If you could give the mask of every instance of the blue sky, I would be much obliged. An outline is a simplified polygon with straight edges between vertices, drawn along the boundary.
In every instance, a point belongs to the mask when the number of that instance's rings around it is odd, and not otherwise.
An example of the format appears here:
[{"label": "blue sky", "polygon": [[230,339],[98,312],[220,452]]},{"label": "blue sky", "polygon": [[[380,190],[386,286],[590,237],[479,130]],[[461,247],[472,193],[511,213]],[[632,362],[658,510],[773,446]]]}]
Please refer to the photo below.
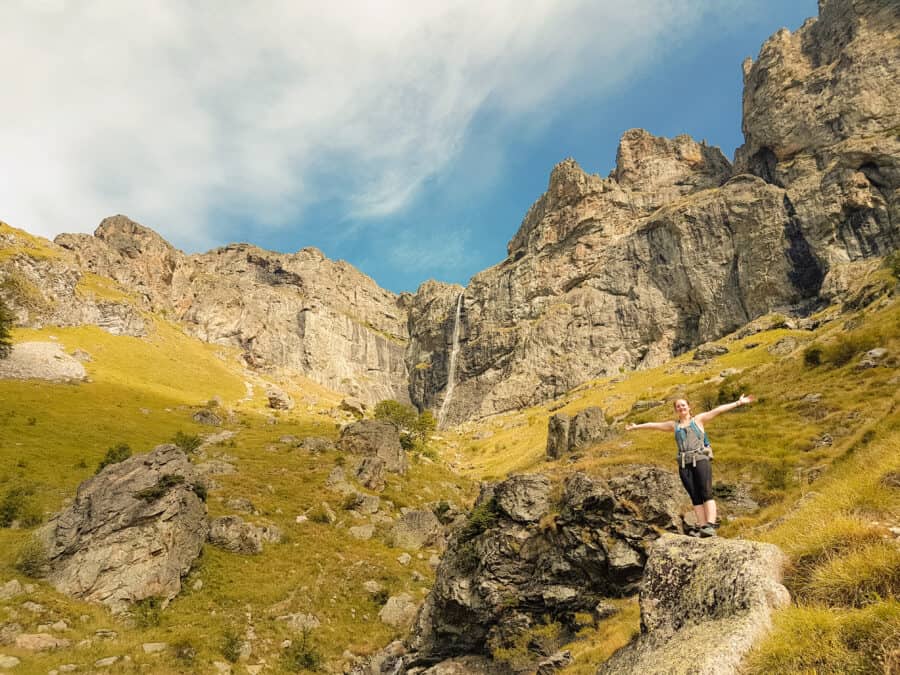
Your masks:
[{"label": "blue sky", "polygon": [[0,5],[0,40],[4,46],[0,83],[16,102],[0,109],[0,219],[38,234],[93,230],[104,216],[124,212],[190,253],[241,240],[286,253],[314,245],[330,257],[348,260],[390,291],[412,291],[427,278],[463,284],[475,273],[500,261],[525,212],[544,190],[552,165],[571,155],[588,171],[605,175],[613,168],[618,137],[628,128],[641,127],[664,137],[687,133],[721,147],[729,158],[740,141],[741,62],[783,25],[793,30],[817,11],[815,0],[634,0],[626,6],[603,0],[529,1],[349,2],[327,9],[322,4],[273,0],[255,3],[161,0],[151,5],[114,1],[10,0]]}]

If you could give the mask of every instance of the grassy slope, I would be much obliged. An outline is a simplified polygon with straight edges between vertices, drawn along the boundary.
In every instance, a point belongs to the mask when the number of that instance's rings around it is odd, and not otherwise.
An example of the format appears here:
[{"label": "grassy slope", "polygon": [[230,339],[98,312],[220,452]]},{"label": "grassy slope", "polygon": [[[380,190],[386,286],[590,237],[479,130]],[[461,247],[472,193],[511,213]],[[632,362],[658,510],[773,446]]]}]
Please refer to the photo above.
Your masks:
[{"label": "grassy slope", "polygon": [[[763,508],[751,517],[737,517],[719,504],[725,518],[724,535],[774,542],[784,549],[790,560],[786,581],[796,604],[779,614],[773,636],[753,653],[748,672],[881,672],[891,658],[900,660],[900,545],[889,527],[900,527],[900,488],[889,486],[891,472],[900,472],[900,374],[900,301],[886,293],[863,311],[841,314],[834,306],[821,314],[830,320],[815,332],[778,328],[739,339],[732,337],[719,341],[731,350],[696,372],[683,373],[690,354],[651,370],[590,382],[556,403],[498,417],[469,427],[457,440],[456,458],[472,476],[500,476],[512,471],[541,471],[562,478],[575,470],[604,474],[629,463],[653,463],[674,470],[674,442],[662,434],[647,431],[620,436],[582,452],[580,457],[545,462],[546,425],[552,409],[570,414],[590,405],[601,405],[610,420],[643,421],[671,419],[670,403],[642,412],[631,411],[634,401],[687,397],[697,411],[735,398],[743,391],[759,396],[757,405],[718,417],[708,427],[716,453],[715,480],[724,484],[748,486]],[[638,613],[633,605],[597,629],[585,629],[571,646],[576,661],[565,673],[593,673],[612,643],[622,644],[638,630]],[[889,349],[889,367],[856,370],[860,354],[875,345]],[[803,361],[806,346],[822,345],[824,364],[812,367]],[[788,355],[775,355],[769,349],[785,338],[796,339],[797,347]],[[731,367],[742,372],[723,378],[718,374]],[[778,325],[780,317],[763,318],[762,324]],[[882,269],[875,278],[876,286],[886,280]],[[807,394],[822,394],[818,401],[803,400]],[[819,442],[827,433],[831,445]]]},{"label": "grassy slope", "polygon": [[[375,578],[392,594],[405,590],[421,598],[433,574],[425,556],[403,567],[396,559],[401,552],[378,541],[357,542],[346,531],[357,522],[341,508],[342,498],[324,489],[325,476],[344,458],[334,451],[317,456],[278,440],[285,435],[336,437],[336,421],[325,414],[341,399],[302,377],[281,384],[298,402],[294,412],[273,414],[264,407],[264,382],[242,370],[230,349],[198,343],[167,322],[156,321],[148,338],[113,336],[93,327],[15,331],[14,341],[56,339],[69,352],[82,348],[94,359],[86,365],[90,381],[79,385],[0,381],[0,496],[19,486],[33,489],[26,505],[29,511],[51,513],[61,508],[80,482],[91,475],[108,447],[124,441],[138,454],[172,438],[177,431],[205,435],[211,429],[192,422],[191,414],[215,396],[236,413],[235,422],[224,425],[238,432],[232,440],[206,451],[208,456],[230,455],[239,472],[215,478],[223,487],[210,493],[208,505],[211,516],[226,514],[225,497],[248,497],[262,514],[257,519],[277,524],[287,535],[284,543],[268,546],[260,556],[242,557],[207,546],[182,593],[162,614],[160,625],[139,629],[97,607],[65,598],[40,581],[29,599],[45,605],[50,611],[40,619],[19,608],[23,598],[0,603],[0,622],[13,619],[31,633],[49,617],[66,620],[71,629],[63,635],[74,642],[90,637],[101,627],[119,632],[114,641],[94,641],[91,647],[34,656],[5,645],[0,651],[23,659],[16,673],[43,673],[63,663],[91,664],[98,658],[129,655],[133,663],[115,666],[122,672],[146,672],[141,665],[151,663],[153,672],[191,672],[210,669],[212,660],[223,660],[222,645],[227,633],[243,636],[251,623],[257,637],[251,663],[263,658],[279,673],[280,643],[291,635],[277,616],[295,612],[314,613],[323,624],[311,636],[316,649],[329,661],[338,662],[345,648],[363,654],[387,643],[397,632],[377,620],[378,605],[362,587],[364,581]],[[470,497],[471,484],[428,462],[414,462],[407,478],[391,478],[386,492],[399,506],[417,506],[443,499],[461,503]],[[28,530],[0,529],[0,582],[13,577],[28,581],[12,567],[17,551],[29,537]],[[198,651],[194,663],[181,663],[168,652],[164,657],[143,655],[141,642],[188,642]],[[317,508],[326,500],[339,515],[336,527],[314,522],[295,523],[296,516]],[[255,395],[248,401],[245,380],[255,384]],[[422,575],[420,583],[412,580],[414,569]],[[203,589],[191,590],[198,579]]]}]

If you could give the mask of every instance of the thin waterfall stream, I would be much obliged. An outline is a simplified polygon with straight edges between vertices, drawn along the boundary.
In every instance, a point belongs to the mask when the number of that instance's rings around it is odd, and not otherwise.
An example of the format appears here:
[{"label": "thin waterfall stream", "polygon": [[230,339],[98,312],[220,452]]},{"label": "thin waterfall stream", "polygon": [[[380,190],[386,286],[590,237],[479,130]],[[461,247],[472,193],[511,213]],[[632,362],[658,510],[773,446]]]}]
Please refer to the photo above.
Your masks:
[{"label": "thin waterfall stream", "polygon": [[438,428],[443,427],[447,407],[452,397],[453,391],[455,386],[456,364],[459,347],[460,321],[463,298],[462,292],[458,297],[456,308],[448,370],[446,391],[441,406],[438,416]]}]

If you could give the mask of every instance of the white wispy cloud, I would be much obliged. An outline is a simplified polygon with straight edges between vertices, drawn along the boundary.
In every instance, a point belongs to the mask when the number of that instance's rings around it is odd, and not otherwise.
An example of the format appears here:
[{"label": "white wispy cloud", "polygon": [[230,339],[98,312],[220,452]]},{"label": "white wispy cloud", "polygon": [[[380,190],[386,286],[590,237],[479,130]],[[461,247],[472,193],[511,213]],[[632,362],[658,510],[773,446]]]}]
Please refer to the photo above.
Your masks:
[{"label": "white wispy cloud", "polygon": [[574,99],[608,89],[665,53],[672,40],[686,40],[710,17],[720,17],[752,3],[748,0],[547,0],[349,1],[335,4],[271,0],[264,2],[156,0],[150,3],[115,0],[7,0],[0,4],[0,85],[4,94],[0,112],[0,218],[40,234],[92,230],[103,216],[124,211],[183,246],[196,249],[224,240],[215,214],[226,213],[259,227],[276,228],[297,223],[308,206],[331,199],[348,219],[382,218],[405,208],[429,178],[439,175],[459,154],[475,117],[489,112],[500,136],[545,120]]}]

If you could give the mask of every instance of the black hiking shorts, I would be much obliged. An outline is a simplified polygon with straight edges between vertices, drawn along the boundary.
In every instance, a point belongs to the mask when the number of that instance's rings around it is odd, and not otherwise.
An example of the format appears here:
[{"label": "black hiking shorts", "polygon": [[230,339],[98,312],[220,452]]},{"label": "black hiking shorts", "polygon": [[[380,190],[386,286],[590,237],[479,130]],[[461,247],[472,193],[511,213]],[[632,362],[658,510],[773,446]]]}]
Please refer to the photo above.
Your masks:
[{"label": "black hiking shorts", "polygon": [[711,462],[705,458],[692,463],[688,463],[683,467],[679,467],[679,475],[682,483],[689,495],[694,506],[699,506],[712,499],[712,479]]}]

